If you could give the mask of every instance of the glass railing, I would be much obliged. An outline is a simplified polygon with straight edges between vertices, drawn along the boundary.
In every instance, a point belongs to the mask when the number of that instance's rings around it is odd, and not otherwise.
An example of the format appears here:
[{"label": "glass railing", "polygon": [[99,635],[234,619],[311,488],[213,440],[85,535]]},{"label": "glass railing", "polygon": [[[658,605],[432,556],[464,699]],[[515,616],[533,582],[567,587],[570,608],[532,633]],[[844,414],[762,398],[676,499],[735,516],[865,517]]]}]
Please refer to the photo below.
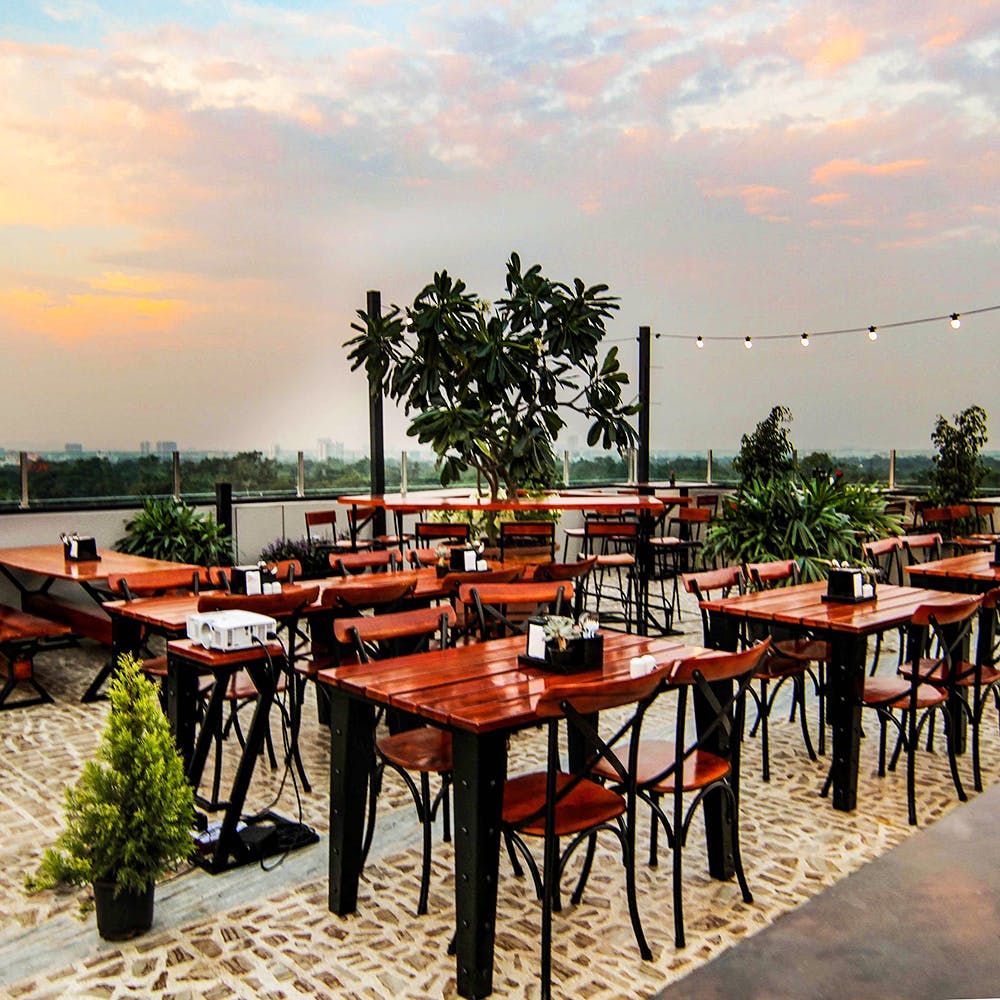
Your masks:
[{"label": "glass railing", "polygon": [[[86,505],[138,503],[140,497],[179,495],[191,503],[214,499],[217,483],[229,483],[236,502],[272,498],[306,498],[370,490],[368,457],[316,458],[298,452],[266,457],[261,452],[217,453],[192,452],[146,455],[125,452],[94,454],[8,452],[0,465],[0,510],[33,509],[77,504]],[[867,454],[814,451],[796,456],[804,474],[837,475],[844,481],[890,485],[899,490],[921,492],[928,487],[933,461],[929,452],[883,450]],[[657,452],[650,456],[650,482],[710,483],[726,487],[739,480],[733,468],[734,450],[699,452]],[[559,467],[553,470],[553,483],[573,487],[601,486],[631,482],[635,480],[635,460],[607,452],[563,453]],[[405,460],[406,485],[412,491],[441,485],[433,455],[408,453]],[[385,457],[386,491],[401,489],[404,469],[402,453]],[[985,495],[1000,492],[1000,454],[983,456],[989,472],[982,488]],[[463,485],[474,486],[475,476],[472,472],[463,477]]]}]

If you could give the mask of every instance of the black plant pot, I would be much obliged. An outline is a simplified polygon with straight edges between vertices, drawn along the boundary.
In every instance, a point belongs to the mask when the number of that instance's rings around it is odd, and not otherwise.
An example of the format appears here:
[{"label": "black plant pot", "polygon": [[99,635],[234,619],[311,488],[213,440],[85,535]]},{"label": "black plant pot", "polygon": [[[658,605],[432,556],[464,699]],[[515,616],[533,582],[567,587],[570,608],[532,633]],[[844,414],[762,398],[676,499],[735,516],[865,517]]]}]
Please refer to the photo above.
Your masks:
[{"label": "black plant pot", "polygon": [[115,897],[115,880],[96,880],[93,884],[98,931],[100,936],[107,940],[125,940],[142,934],[152,926],[153,916],[155,883],[151,881],[147,889],[138,893],[124,890]]}]

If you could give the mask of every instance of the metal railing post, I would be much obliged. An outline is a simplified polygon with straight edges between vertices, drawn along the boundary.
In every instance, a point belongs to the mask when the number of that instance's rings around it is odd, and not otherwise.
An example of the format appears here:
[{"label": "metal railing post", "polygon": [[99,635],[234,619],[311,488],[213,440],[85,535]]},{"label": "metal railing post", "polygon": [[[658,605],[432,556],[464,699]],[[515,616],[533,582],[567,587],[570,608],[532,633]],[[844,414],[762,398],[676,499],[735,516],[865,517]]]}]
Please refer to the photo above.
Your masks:
[{"label": "metal railing post", "polygon": [[180,501],[181,494],[180,451],[172,451],[173,480],[173,496],[174,500]]},{"label": "metal railing post", "polygon": [[19,453],[21,491],[20,508],[26,510],[29,506],[28,453],[23,451]]},{"label": "metal railing post", "polygon": [[300,450],[297,454],[297,479],[296,494],[297,498],[303,498],[305,494],[305,479],[304,456],[304,452]]},{"label": "metal railing post", "polygon": [[713,481],[713,449],[708,449],[707,453],[706,476],[706,482],[711,485]]},{"label": "metal railing post", "polygon": [[888,488],[891,490],[895,489],[896,465],[896,449],[890,449],[889,461]]}]

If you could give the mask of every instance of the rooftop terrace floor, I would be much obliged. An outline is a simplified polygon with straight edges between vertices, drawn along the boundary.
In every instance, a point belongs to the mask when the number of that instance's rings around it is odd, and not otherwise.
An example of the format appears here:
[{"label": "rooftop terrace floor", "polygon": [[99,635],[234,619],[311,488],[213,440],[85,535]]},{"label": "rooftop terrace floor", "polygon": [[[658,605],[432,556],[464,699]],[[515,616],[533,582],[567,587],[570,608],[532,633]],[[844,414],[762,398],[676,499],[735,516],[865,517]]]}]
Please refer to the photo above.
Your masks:
[{"label": "rooftop terrace floor", "polygon": [[[380,803],[375,843],[360,888],[357,914],[341,919],[327,910],[328,749],[310,690],[304,714],[303,754],[314,791],[301,795],[302,818],[321,834],[320,844],[294,852],[272,870],[249,866],[214,877],[191,867],[158,885],[153,929],[133,942],[111,944],[98,938],[92,914],[81,921],[76,915],[78,894],[49,892],[27,897],[22,883],[60,827],[63,790],[95,748],[107,703],[83,705],[78,700],[105,650],[85,647],[40,655],[36,666],[57,703],[0,714],[0,798],[3,820],[0,873],[0,995],[19,998],[99,997],[105,1000],[141,996],[219,1000],[232,997],[422,998],[455,996],[454,960],[446,954],[453,923],[453,854],[449,844],[435,843],[429,914],[415,917],[420,861],[418,823],[402,784],[388,781]],[[772,780],[761,782],[759,740],[749,739],[744,754],[742,818],[744,862],[755,902],[744,905],[735,882],[714,882],[705,873],[700,829],[693,830],[685,861],[686,949],[673,947],[669,863],[665,846],[659,869],[638,868],[640,904],[655,959],[647,964],[638,957],[627,916],[621,870],[610,844],[600,852],[582,904],[567,908],[555,921],[554,978],[556,995],[594,1000],[654,996],[909,839],[904,772],[878,779],[873,725],[863,745],[857,812],[837,813],[818,795],[828,760],[808,761],[797,725],[778,709],[772,719]],[[539,911],[526,882],[515,878],[502,858],[493,995],[500,997],[537,997]],[[955,798],[940,737],[938,754],[919,754],[918,807],[921,830],[961,806]],[[294,790],[260,763],[246,804],[261,809],[277,796],[276,811],[292,818],[298,813]],[[514,774],[540,763],[545,740],[534,730],[512,740],[510,772]],[[1000,739],[994,725],[984,727],[984,780],[989,788],[1000,780]],[[698,612],[687,599],[681,625],[693,643],[702,638]],[[932,980],[911,996],[961,996],[961,961],[956,961],[954,991],[944,995]],[[855,997],[892,995],[892,984],[877,980],[847,992]],[[668,725],[673,700],[665,696],[652,709],[651,727]],[[760,965],[748,962],[740,988],[750,992]],[[804,995],[790,980],[789,995]],[[962,774],[971,790],[968,761]]]}]

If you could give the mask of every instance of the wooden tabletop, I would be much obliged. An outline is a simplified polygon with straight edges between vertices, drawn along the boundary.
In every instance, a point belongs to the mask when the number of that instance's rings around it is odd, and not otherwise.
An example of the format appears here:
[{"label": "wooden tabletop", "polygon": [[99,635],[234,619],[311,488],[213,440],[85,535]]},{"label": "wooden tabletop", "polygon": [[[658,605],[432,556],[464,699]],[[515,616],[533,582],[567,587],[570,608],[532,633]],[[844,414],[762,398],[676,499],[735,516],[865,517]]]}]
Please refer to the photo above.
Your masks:
[{"label": "wooden tabletop", "polygon": [[942,559],[904,567],[905,572],[917,580],[922,577],[949,578],[990,583],[1000,583],[1000,567],[990,565],[994,560],[995,554],[992,548],[986,551],[977,551]]},{"label": "wooden tabletop", "polygon": [[81,582],[106,581],[110,575],[123,575],[169,569],[185,569],[196,570],[198,566],[127,554],[105,549],[99,550],[100,560],[72,561],[65,558],[63,544],[56,544],[9,548],[0,548],[0,564],[12,569],[47,577]]},{"label": "wooden tabletop", "polygon": [[168,652],[208,667],[238,666],[251,661],[268,658],[285,657],[285,650],[281,645],[274,643],[265,647],[257,644],[243,649],[227,651],[207,648],[189,639],[175,639],[167,644]]},{"label": "wooden tabletop", "polygon": [[823,581],[727,598],[701,601],[700,606],[711,612],[799,626],[803,628],[846,632],[859,635],[879,632],[908,622],[916,608],[926,602],[960,602],[966,600],[966,596],[916,588],[879,584],[875,600],[856,604],[823,601],[822,596],[826,593],[827,583]]},{"label": "wooden tabletop", "polygon": [[[354,664],[319,672],[318,680],[354,695],[411,712],[438,724],[479,733],[525,727],[535,722],[538,697],[551,686],[568,679],[563,675],[520,664],[517,656],[525,651],[525,637],[513,637],[396,658],[374,664]],[[582,681],[629,676],[631,658],[648,654],[654,656],[659,665],[708,653],[703,647],[686,646],[666,639],[655,639],[615,632],[604,632],[604,668],[572,675],[572,679]]]},{"label": "wooden tabletop", "polygon": [[487,498],[470,496],[470,491],[438,490],[379,495],[363,494],[338,497],[338,503],[356,506],[380,506],[392,511],[401,507],[443,511],[494,510],[517,511],[599,510],[611,513],[638,510],[662,511],[664,502],[653,496],[630,493],[551,493],[543,496],[521,497],[514,500],[491,501]]}]

